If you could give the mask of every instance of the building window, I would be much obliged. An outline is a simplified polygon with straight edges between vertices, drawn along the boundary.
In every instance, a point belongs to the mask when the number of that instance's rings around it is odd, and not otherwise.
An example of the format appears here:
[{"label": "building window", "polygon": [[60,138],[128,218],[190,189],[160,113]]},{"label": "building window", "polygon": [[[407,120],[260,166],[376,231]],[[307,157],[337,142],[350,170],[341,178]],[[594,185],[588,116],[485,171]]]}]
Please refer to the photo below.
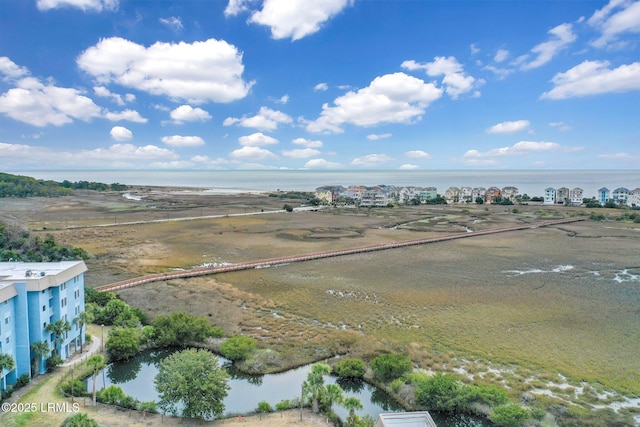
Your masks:
[{"label": "building window", "polygon": [[7,336],[5,341],[8,345],[11,341],[11,337],[9,336]]},{"label": "building window", "polygon": [[44,313],[46,310],[46,305],[43,305],[42,310]]},{"label": "building window", "polygon": [[43,330],[46,328],[47,324],[47,322],[43,322]]},{"label": "building window", "polygon": [[5,318],[5,324],[9,324],[11,322],[11,318],[12,317],[8,316],[6,317]]}]

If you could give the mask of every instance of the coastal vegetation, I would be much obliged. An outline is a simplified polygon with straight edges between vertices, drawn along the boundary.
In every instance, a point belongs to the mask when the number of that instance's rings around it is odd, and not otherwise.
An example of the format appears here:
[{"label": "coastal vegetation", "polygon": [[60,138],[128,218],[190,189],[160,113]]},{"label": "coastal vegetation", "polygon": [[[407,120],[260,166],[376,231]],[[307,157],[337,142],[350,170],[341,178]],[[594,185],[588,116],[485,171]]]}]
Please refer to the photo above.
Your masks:
[{"label": "coastal vegetation", "polygon": [[16,197],[16,198],[39,197],[54,197],[67,196],[72,194],[74,190],[116,191],[123,191],[127,189],[126,185],[116,183],[108,184],[84,181],[72,182],[65,180],[61,182],[57,182],[52,180],[39,180],[31,177],[9,174],[0,172],[0,198]]},{"label": "coastal vegetation", "polygon": [[[241,364],[254,363],[252,372],[276,372],[339,354],[364,362],[373,382],[372,360],[382,354],[408,355],[414,371],[381,385],[408,403],[422,382],[413,375],[439,373],[456,377],[457,388],[469,394],[469,387],[495,387],[505,391],[511,403],[525,404],[530,424],[544,424],[539,418],[552,416],[558,425],[628,425],[638,410],[629,399],[640,395],[640,368],[635,350],[640,342],[637,312],[637,227],[632,209],[597,209],[603,220],[536,229],[535,221],[571,215],[590,216],[590,209],[560,206],[522,205],[516,207],[499,205],[431,206],[423,205],[380,209],[330,208],[298,215],[278,214],[197,219],[189,221],[52,230],[56,240],[91,250],[87,284],[103,284],[142,274],[214,263],[236,262],[372,244],[513,225],[532,224],[532,228],[516,233],[410,248],[190,279],[178,279],[120,291],[120,297],[149,317],[148,324],[141,321],[141,340],[153,338],[153,319],[182,310],[225,330],[225,335],[255,338],[256,350]],[[171,211],[184,217],[198,217],[201,211],[226,214],[282,208],[282,199],[252,196],[209,200],[198,195],[198,208]],[[157,210],[143,210],[131,201],[130,211],[120,199],[110,198],[120,221],[153,218]],[[52,219],[39,211],[22,217],[39,227]],[[518,413],[512,408],[496,410],[507,403],[490,409],[494,419]],[[86,213],[68,215],[70,225],[89,223]],[[98,209],[91,223],[102,224],[110,213]],[[485,406],[475,400],[469,407]]]},{"label": "coastal vegetation", "polygon": [[51,262],[73,260],[86,260],[89,255],[86,251],[78,247],[74,247],[70,245],[58,244],[52,235],[48,234],[43,238],[17,226],[13,226],[0,222],[0,262],[10,261],[35,262]]}]

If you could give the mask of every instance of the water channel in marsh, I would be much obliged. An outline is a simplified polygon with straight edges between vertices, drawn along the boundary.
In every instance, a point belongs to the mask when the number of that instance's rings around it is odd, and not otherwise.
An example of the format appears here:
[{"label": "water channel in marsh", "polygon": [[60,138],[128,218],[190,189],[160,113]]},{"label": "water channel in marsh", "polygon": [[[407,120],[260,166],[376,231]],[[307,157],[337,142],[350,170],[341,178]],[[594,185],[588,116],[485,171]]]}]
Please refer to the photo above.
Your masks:
[{"label": "water channel in marsh", "polygon": [[[311,364],[280,373],[255,376],[243,374],[237,371],[229,361],[220,357],[220,361],[230,375],[228,396],[224,399],[225,414],[229,416],[254,413],[260,401],[266,401],[273,407],[282,400],[300,398],[301,386],[311,368]],[[128,361],[111,363],[97,375],[96,386],[98,390],[111,385],[116,385],[122,388],[125,394],[141,401],[158,401],[159,397],[154,384],[159,362],[176,350],[156,350],[143,352]],[[375,419],[380,412],[404,411],[386,392],[362,381],[352,382],[345,382],[333,376],[325,376],[326,384],[337,383],[342,387],[346,396],[353,396],[360,400],[364,408],[356,413],[361,416],[369,415]],[[488,421],[477,417],[431,413],[432,417],[439,427],[487,427],[493,425]],[[336,404],[333,409],[342,420],[346,419],[349,412]],[[86,381],[88,391],[93,389],[93,380],[90,376]]]}]

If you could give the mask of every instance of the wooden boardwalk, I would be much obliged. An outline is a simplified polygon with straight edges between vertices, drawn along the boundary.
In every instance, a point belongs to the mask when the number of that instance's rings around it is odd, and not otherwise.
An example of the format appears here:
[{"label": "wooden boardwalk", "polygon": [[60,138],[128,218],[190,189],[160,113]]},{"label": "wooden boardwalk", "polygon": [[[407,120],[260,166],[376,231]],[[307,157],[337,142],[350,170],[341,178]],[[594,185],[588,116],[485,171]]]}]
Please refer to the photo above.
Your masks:
[{"label": "wooden boardwalk", "polygon": [[256,261],[236,263],[222,266],[195,268],[181,271],[153,274],[96,287],[95,291],[106,292],[112,292],[149,283],[174,279],[196,277],[243,270],[263,268],[319,259],[392,249],[397,248],[427,244],[494,234],[563,224],[587,220],[586,216],[547,221],[523,225],[452,234],[443,236],[410,240],[337,250],[312,253],[285,257],[265,259]]}]

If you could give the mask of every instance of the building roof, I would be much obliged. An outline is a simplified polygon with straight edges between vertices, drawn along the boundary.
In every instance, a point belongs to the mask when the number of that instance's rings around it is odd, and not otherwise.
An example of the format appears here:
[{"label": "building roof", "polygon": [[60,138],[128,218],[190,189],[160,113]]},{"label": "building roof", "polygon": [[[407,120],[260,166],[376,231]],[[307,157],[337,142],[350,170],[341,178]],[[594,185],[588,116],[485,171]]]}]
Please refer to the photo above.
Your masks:
[{"label": "building roof", "polygon": [[59,285],[72,278],[88,270],[84,261],[62,261],[60,262],[0,262],[0,289],[16,283],[26,283],[29,291],[40,290]]},{"label": "building roof", "polygon": [[429,413],[425,411],[420,411],[416,412],[383,413],[379,414],[375,424],[376,427],[390,427],[394,426],[411,427],[437,427]]}]

